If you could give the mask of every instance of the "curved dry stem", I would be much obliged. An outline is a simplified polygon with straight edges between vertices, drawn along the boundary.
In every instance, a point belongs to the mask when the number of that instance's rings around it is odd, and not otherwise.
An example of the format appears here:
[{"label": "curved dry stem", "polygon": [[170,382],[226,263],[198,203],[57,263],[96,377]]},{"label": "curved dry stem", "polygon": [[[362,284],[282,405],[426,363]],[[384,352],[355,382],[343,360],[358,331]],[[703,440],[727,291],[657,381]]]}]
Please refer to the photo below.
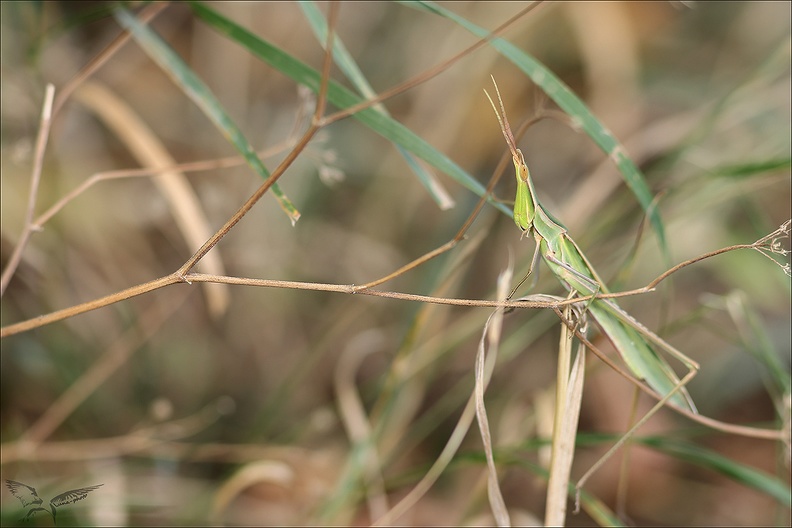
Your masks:
[{"label": "curved dry stem", "polygon": [[[484,359],[482,351],[488,336],[498,340],[493,334],[500,333],[500,321],[493,322],[493,319],[501,318],[504,312],[496,311],[486,320],[479,343],[479,350],[476,361],[476,385],[473,392],[470,396],[464,409],[442,451],[430,468],[408,494],[395,505],[384,515],[376,520],[372,526],[387,526],[396,522],[420,500],[431,488],[452,461],[466,435],[469,430],[474,418],[478,415],[483,404],[479,405],[478,390],[483,391],[489,383],[494,369],[496,354],[490,354],[482,365],[480,361]],[[498,508],[502,511],[506,508]]]},{"label": "curved dry stem", "polygon": [[[486,323],[480,340],[474,368],[475,380],[474,393],[477,419],[487,464],[487,483],[488,497],[491,509],[498,526],[511,526],[511,521],[500,487],[493,455],[492,440],[489,423],[484,400],[484,394],[492,375],[497,358],[504,313],[503,309],[496,309]],[[498,279],[498,299],[506,299],[512,276],[512,262],[500,275]],[[489,356],[486,355],[489,348]]]}]

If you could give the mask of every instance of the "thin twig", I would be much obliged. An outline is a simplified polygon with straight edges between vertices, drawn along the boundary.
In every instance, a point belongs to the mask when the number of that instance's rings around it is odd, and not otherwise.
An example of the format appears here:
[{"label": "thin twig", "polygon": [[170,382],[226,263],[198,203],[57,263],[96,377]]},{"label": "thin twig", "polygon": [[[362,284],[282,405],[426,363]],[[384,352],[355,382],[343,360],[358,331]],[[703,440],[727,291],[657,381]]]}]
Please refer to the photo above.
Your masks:
[{"label": "thin twig", "polygon": [[[431,251],[417,258],[388,275],[356,287],[357,293],[372,288],[389,281],[435,258],[452,249],[465,238],[466,234],[487,201],[501,177],[510,159],[509,154],[505,153],[496,167],[483,193],[463,224],[451,240]],[[521,137],[530,127],[545,117],[543,114],[528,119],[518,127],[517,138]]]},{"label": "thin twig", "polygon": [[402,83],[387,90],[372,98],[324,117],[322,124],[327,125],[347,117],[415,87],[433,78],[448,69],[460,60],[500,35],[514,23],[540,5],[541,0],[530,4],[501,25],[489,34],[445,61]]},{"label": "thin twig", "polygon": [[0,278],[0,296],[2,296],[21,260],[21,256],[34,229],[33,220],[43,164],[43,160],[52,120],[52,111],[55,89],[52,84],[47,84],[42,109],[38,136],[36,142],[33,170],[31,176],[30,189],[25,217],[23,230],[6,267]]},{"label": "thin twig", "polygon": [[[95,173],[62,197],[48,209],[33,221],[34,230],[40,229],[69,203],[92,187],[100,182],[119,179],[156,176],[164,173],[178,171],[186,174],[192,172],[209,171],[246,165],[246,160],[241,156],[230,156],[216,159],[201,160],[177,164],[156,168],[119,169]],[[290,137],[278,144],[256,153],[261,158],[268,158],[294,146],[296,138]]]},{"label": "thin twig", "polygon": [[[464,299],[451,299],[404,293],[374,290],[353,285],[344,285],[217,276],[197,273],[182,274],[180,270],[172,274],[78,305],[0,328],[0,338],[26,331],[93,310],[179,282],[218,282],[254,286],[299,289],[357,294],[450,305],[484,307],[527,308],[557,308],[569,304],[577,304],[587,302],[593,298],[608,299],[644,294],[653,291],[653,286],[669,276],[669,272],[664,273],[644,287],[623,292],[591,295],[578,297],[571,300],[545,303],[520,300],[504,302]],[[780,248],[780,240],[789,236],[791,221],[787,221],[775,231],[751,244],[736,245],[714,251],[684,262],[671,269],[671,274],[695,262],[734,250],[745,249],[764,250],[783,255],[788,251]],[[247,203],[257,196],[263,195],[258,189]],[[282,173],[282,163],[273,175]]]},{"label": "thin twig", "polygon": [[165,286],[182,282],[181,278],[173,273],[160,278],[119,291],[106,296],[73,306],[0,328],[0,338],[6,337],[33,329],[116,303],[125,300],[159,289]]},{"label": "thin twig", "polygon": [[[53,115],[57,115],[64,104],[75,90],[87,79],[92,75],[132,38],[129,31],[124,30],[116,37],[96,56],[87,64],[71,79],[64,85],[55,103],[54,108]],[[163,11],[170,4],[167,2],[160,2],[147,5],[138,15],[138,20],[145,24],[147,24]]]},{"label": "thin twig", "polygon": [[337,16],[338,4],[331,2],[326,49],[316,109],[311,124],[292,150],[270,176],[214,235],[191,257],[175,273],[185,281],[184,277],[200,260],[207,253],[238,223],[285,172],[297,158],[321,127],[321,115],[325,109],[327,89],[332,58],[333,25]]}]

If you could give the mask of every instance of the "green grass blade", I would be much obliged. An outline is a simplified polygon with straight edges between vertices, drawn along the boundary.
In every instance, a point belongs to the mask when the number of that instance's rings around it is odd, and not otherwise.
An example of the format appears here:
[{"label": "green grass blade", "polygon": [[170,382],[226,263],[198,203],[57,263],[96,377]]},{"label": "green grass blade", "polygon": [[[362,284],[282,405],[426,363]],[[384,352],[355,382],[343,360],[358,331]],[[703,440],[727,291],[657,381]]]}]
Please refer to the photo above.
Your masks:
[{"label": "green grass blade", "polygon": [[750,163],[729,165],[713,168],[712,172],[720,176],[738,179],[751,177],[757,175],[785,170],[789,170],[792,165],[792,159],[787,157],[783,158],[771,159]]},{"label": "green grass blade", "polygon": [[[147,25],[140,23],[133,15],[123,8],[119,8],[114,14],[120,25],[129,31],[140,46],[155,63],[159,65],[184,92],[209,118],[228,140],[243,156],[251,167],[265,180],[271,175],[241,131],[231,119],[212,92],[175,52]],[[301,215],[298,211],[276,184],[271,189],[279,204],[294,224]]]},{"label": "green grass blade", "polygon": [[[280,72],[318,94],[320,78],[319,72],[203,4],[198,2],[191,2],[191,6],[197,16],[217,31],[225,35]],[[367,108],[356,113],[352,116],[375,132],[405,149],[446,174],[463,186],[481,197],[485,192],[485,187],[449,158],[399,122],[382,114],[373,108]],[[327,97],[329,102],[342,109],[350,107],[364,100],[339,84],[331,80],[328,86]],[[509,216],[513,215],[511,208],[490,198],[488,202]]]},{"label": "green grass blade", "polygon": [[[772,497],[779,503],[788,508],[792,508],[792,489],[783,481],[774,476],[729,459],[713,451],[696,446],[687,441],[658,436],[649,437],[634,437],[631,441],[682,460],[719,473],[743,485],[759,491]],[[620,437],[607,433],[579,433],[576,441],[577,447],[592,446],[611,443]]]},{"label": "green grass blade", "polygon": [[[627,184],[646,213],[657,237],[659,246],[668,261],[669,254],[662,221],[656,208],[652,205],[654,198],[641,172],[632,160],[628,157],[625,149],[605,126],[595,117],[584,103],[555,74],[534,58],[502,38],[493,38],[489,43],[531,78],[533,82],[541,88],[615,163]],[[463,27],[478,37],[487,37],[491,32],[472,23],[440,5],[427,1],[414,2],[403,2],[408,6],[421,9],[445,17]]]},{"label": "green grass blade", "polygon": [[[352,57],[337,34],[333,43],[333,56],[336,64],[352,83],[363,97],[371,99],[377,95]],[[430,194],[433,199],[443,211],[454,206],[454,201],[438,180],[430,172],[426,171],[406,149],[398,145],[396,147],[414,173]],[[320,44],[324,47],[327,37],[327,23],[321,12],[313,1],[305,0],[298,3]],[[377,104],[373,108],[388,117],[391,117],[383,105]]]},{"label": "green grass blade", "polygon": [[755,489],[772,497],[782,505],[788,508],[792,508],[792,489],[785,483],[779,479],[766,473],[736,462],[714,452],[684,442],[674,441],[661,437],[634,439],[636,441],[677,458],[720,473],[743,485]]}]

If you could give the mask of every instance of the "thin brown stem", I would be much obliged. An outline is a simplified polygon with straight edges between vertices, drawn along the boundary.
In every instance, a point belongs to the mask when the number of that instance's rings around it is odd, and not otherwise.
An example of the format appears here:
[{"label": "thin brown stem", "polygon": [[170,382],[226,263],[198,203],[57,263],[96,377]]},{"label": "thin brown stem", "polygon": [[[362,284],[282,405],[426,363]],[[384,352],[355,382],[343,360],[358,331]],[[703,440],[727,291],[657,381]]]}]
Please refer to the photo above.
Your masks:
[{"label": "thin brown stem", "polygon": [[271,175],[212,237],[191,257],[175,272],[179,277],[183,277],[238,223],[285,172],[297,158],[321,127],[321,116],[325,109],[327,88],[329,80],[330,67],[332,60],[332,46],[335,24],[339,7],[337,3],[331,3],[328,25],[327,45],[325,49],[325,56],[316,108],[311,124],[296,145]]},{"label": "thin brown stem", "polygon": [[[487,185],[484,192],[463,224],[452,239],[441,246],[417,258],[386,276],[356,287],[357,292],[372,288],[389,281],[399,276],[452,249],[462,240],[482,209],[484,205],[491,196],[496,185],[500,179],[509,161],[509,157],[506,153],[501,159]],[[538,115],[528,119],[518,127],[517,138],[519,139],[531,126],[546,116]]]},{"label": "thin brown stem", "polygon": [[[765,237],[753,244],[736,245],[714,251],[684,262],[664,273],[645,287],[623,292],[583,296],[564,301],[552,302],[515,301],[505,302],[465,299],[451,299],[404,293],[373,290],[368,286],[342,285],[218,276],[195,273],[183,274],[181,269],[174,273],[155,280],[138,285],[104,297],[52,313],[0,328],[0,338],[26,331],[93,310],[179,282],[216,282],[256,286],[313,290],[367,295],[438,304],[485,307],[524,308],[556,308],[571,304],[586,303],[593,298],[608,299],[637,295],[651,292],[656,284],[669,275],[695,262],[730,251],[748,248],[756,250],[764,246],[758,244],[771,238]],[[385,277],[368,284],[380,284],[407,270],[415,267],[417,262],[424,262],[446,251],[457,242],[453,240],[433,251],[425,255]],[[600,358],[619,372],[623,372],[605,357]],[[260,188],[249,201],[258,195]],[[682,412],[692,417],[697,415]],[[783,232],[784,224],[778,231]],[[777,242],[777,238],[772,238],[773,242]]]},{"label": "thin brown stem", "polygon": [[643,288],[640,288],[641,292],[653,290],[658,284],[672,274],[690,265],[706,259],[712,257],[731,251],[738,249],[753,248],[755,244],[742,244],[731,246],[710,252],[709,252],[688,260],[676,265],[659,276]]},{"label": "thin brown stem", "polygon": [[22,254],[34,229],[33,220],[43,165],[43,161],[52,121],[52,108],[55,90],[53,84],[47,84],[35,149],[33,169],[31,175],[30,188],[26,210],[23,230],[6,267],[0,277],[0,296],[2,296],[21,260]]},{"label": "thin brown stem", "polygon": [[[116,37],[96,56],[87,64],[70,80],[64,85],[55,101],[53,115],[57,115],[66,101],[79,86],[81,84],[92,75],[132,38],[129,31],[124,30]],[[138,20],[146,25],[169,6],[169,2],[159,2],[150,4],[143,9],[138,16]]]},{"label": "thin brown stem", "polygon": [[272,172],[270,176],[226,222],[221,228],[206,241],[202,247],[177,270],[178,276],[185,276],[200,260],[205,255],[239,222],[279,179],[297,158],[320,128],[315,124],[311,124],[295,146],[277,168]]},{"label": "thin brown stem", "polygon": [[414,77],[381,93],[377,96],[324,117],[321,123],[325,126],[350,116],[356,113],[413,88],[433,78],[443,72],[474,51],[501,34],[518,20],[540,5],[542,1],[532,3],[504,23],[489,34],[445,61]]},{"label": "thin brown stem", "polygon": [[175,274],[171,274],[166,276],[116,292],[112,294],[77,305],[0,328],[0,338],[2,338],[30,330],[100,308],[150,292],[172,284],[182,282],[182,278]]},{"label": "thin brown stem", "polygon": [[[100,182],[118,179],[156,176],[163,173],[178,171],[184,173],[215,170],[245,165],[247,161],[241,156],[230,156],[222,158],[189,162],[155,168],[121,169],[95,173],[65,195],[33,221],[33,229],[38,230],[69,203],[95,185]],[[256,153],[260,158],[267,158],[294,146],[295,138],[289,138],[279,144]]]},{"label": "thin brown stem", "polygon": [[0,328],[0,338],[9,336],[110,305],[167,286],[178,283],[209,282],[238,285],[332,292],[364,295],[438,304],[475,307],[534,308],[550,308],[583,302],[584,298],[577,298],[566,301],[534,301],[518,300],[507,302],[467,299],[457,299],[369,289],[362,290],[356,285],[332,284],[222,276],[199,273],[190,273],[181,275],[177,272],[155,280],[141,284],[95,300],[25,321]]}]

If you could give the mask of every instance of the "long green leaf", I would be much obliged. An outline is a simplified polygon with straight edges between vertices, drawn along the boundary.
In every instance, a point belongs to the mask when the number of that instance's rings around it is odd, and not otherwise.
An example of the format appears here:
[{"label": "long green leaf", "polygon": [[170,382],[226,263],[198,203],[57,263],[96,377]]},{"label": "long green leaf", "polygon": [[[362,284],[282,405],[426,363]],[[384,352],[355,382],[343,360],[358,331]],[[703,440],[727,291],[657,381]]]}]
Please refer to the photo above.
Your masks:
[{"label": "long green leaf", "polygon": [[[192,7],[197,16],[218,31],[226,35],[274,68],[299,83],[318,93],[320,81],[319,72],[203,4],[198,2],[191,2]],[[483,196],[486,190],[484,186],[450,159],[402,124],[372,108],[367,108],[354,114],[353,117],[387,139],[402,147],[448,175],[457,182],[478,195]],[[343,109],[365,101],[346,88],[331,80],[328,85],[327,98],[332,104]],[[513,213],[506,205],[499,203],[490,197],[489,202],[510,217]]]},{"label": "long green leaf", "polygon": [[[166,43],[147,25],[140,23],[133,15],[122,7],[113,12],[119,23],[130,32],[140,46],[172,79],[184,92],[210,119],[226,138],[243,156],[251,167],[264,179],[269,178],[270,174],[255,152],[252,146],[224,109],[211,91],[167,43]],[[298,211],[275,183],[271,189],[282,209],[286,212],[294,225],[300,215]]]},{"label": "long green leaf", "polygon": [[[641,444],[679,459],[720,473],[740,484],[753,488],[772,497],[781,504],[789,508],[792,507],[792,490],[789,485],[774,476],[734,461],[719,454],[692,444],[687,441],[658,436],[649,437],[632,437],[631,442]],[[577,447],[594,446],[604,443],[608,444],[620,438],[612,434],[602,433],[579,433],[576,441]]]},{"label": "long green leaf", "polygon": [[770,173],[783,170],[789,170],[792,165],[792,160],[788,157],[769,159],[755,162],[721,166],[711,169],[711,172],[718,175],[737,179],[751,177],[760,174]]},{"label": "long green leaf", "polygon": [[743,485],[753,488],[772,497],[781,504],[792,509],[792,491],[787,484],[771,475],[736,462],[714,452],[684,442],[674,441],[661,437],[635,439],[643,444],[678,458],[720,473]]}]

